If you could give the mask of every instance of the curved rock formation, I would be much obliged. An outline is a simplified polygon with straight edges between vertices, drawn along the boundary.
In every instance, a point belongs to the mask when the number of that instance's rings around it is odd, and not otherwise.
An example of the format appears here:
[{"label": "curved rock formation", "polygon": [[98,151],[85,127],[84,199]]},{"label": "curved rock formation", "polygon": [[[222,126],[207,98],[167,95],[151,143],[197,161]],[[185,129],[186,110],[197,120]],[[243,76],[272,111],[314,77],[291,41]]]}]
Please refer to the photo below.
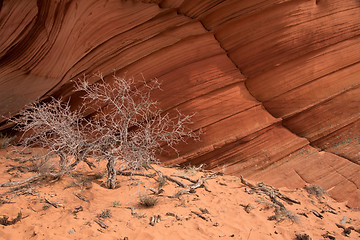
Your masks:
[{"label": "curved rock formation", "polygon": [[360,16],[360,3],[356,0],[172,0],[123,0],[69,0],[65,1],[31,0],[2,0],[0,6],[0,115],[14,115],[27,104],[39,98],[45,100],[49,95],[74,99],[71,80],[101,71],[107,80],[113,74],[139,77],[143,75],[146,79],[157,78],[161,81],[163,90],[155,94],[165,112],[171,112],[177,109],[185,113],[196,113],[193,126],[194,131],[203,130],[202,141],[180,145],[180,156],[170,154],[161,156],[163,162],[185,164],[204,164],[211,169],[222,169],[231,174],[241,174],[279,186],[298,187],[306,183],[316,183],[327,189],[332,196],[339,200],[348,200],[351,206],[360,207]]}]

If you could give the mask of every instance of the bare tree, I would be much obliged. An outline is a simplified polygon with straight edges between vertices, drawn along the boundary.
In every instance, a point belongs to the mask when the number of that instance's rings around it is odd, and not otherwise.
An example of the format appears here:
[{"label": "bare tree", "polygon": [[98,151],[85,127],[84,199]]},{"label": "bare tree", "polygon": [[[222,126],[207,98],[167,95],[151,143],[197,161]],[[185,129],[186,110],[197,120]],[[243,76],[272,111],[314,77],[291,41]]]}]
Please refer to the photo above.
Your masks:
[{"label": "bare tree", "polygon": [[[40,174],[18,182],[21,184],[38,179],[43,176],[57,176],[71,172],[79,162],[86,162],[90,168],[96,166],[88,159],[106,160],[108,174],[106,186],[110,188],[116,188],[117,163],[124,165],[133,172],[157,161],[156,155],[166,147],[176,151],[175,145],[189,137],[194,138],[198,137],[188,126],[191,122],[191,115],[183,115],[178,112],[172,117],[168,114],[162,114],[157,102],[151,99],[151,93],[155,90],[160,88],[159,82],[155,79],[149,82],[144,81],[136,84],[133,79],[125,79],[114,76],[113,81],[107,83],[100,74],[98,82],[90,85],[85,77],[75,82],[76,90],[82,92],[83,103],[78,110],[71,109],[69,101],[65,102],[61,100],[53,99],[47,102],[33,104],[20,113],[18,117],[10,120],[16,124],[15,129],[24,132],[22,142],[26,147],[37,146],[47,149],[47,153],[39,163]],[[84,117],[86,112],[92,112],[91,116]]]},{"label": "bare tree", "polygon": [[88,105],[100,107],[96,109],[96,127],[99,134],[98,147],[100,156],[107,160],[108,179],[106,183],[108,188],[114,188],[116,181],[116,171],[115,167],[118,161],[134,170],[150,165],[150,162],[157,162],[156,154],[163,150],[165,146],[171,148],[176,151],[175,145],[189,137],[194,138],[198,137],[188,126],[191,122],[191,116],[178,113],[173,118],[168,114],[162,114],[157,102],[151,99],[151,94],[155,89],[160,89],[160,85],[157,79],[147,82],[145,80],[136,85],[133,79],[129,79],[113,76],[113,82],[109,83],[100,75],[100,80],[96,83],[91,85],[84,79],[76,83],[76,90],[85,92],[83,98]]}]

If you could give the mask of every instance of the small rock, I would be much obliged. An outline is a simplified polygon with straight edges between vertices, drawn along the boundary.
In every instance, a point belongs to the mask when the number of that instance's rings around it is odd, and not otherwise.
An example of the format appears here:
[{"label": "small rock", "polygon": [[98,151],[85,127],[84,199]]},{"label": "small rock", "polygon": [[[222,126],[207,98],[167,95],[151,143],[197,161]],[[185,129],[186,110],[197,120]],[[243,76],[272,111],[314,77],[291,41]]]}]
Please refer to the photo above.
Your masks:
[{"label": "small rock", "polygon": [[299,240],[312,240],[312,238],[307,234],[296,234],[296,239]]}]

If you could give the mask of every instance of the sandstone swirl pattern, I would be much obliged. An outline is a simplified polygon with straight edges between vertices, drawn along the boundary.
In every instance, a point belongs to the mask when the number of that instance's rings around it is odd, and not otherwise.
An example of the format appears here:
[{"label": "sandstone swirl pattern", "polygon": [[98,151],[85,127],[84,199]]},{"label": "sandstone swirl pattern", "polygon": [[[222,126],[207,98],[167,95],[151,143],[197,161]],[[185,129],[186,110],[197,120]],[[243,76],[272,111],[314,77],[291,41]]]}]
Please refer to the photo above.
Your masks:
[{"label": "sandstone swirl pattern", "polygon": [[241,174],[279,186],[298,187],[306,183],[321,184],[337,200],[349,200],[350,205],[360,207],[360,2],[356,0],[146,0],[67,0],[61,1],[39,0],[2,0],[0,6],[0,115],[15,114],[25,105],[38,98],[44,99],[48,96],[71,98],[75,106],[78,98],[73,94],[70,80],[101,71],[109,80],[113,73],[140,78],[142,74],[146,79],[157,78],[161,81],[163,90],[155,94],[165,112],[171,113],[177,109],[185,113],[197,112],[192,129],[203,131],[202,141],[180,146],[180,156],[165,154],[160,158],[167,163],[205,164],[212,169],[226,165],[226,172],[237,175]]}]

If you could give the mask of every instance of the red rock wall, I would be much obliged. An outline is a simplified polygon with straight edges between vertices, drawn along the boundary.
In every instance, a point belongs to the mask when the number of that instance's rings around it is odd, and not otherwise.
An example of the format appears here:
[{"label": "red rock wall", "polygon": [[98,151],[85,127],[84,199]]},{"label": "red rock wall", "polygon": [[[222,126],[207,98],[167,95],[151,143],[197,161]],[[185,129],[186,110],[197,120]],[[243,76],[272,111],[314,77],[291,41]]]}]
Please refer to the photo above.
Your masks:
[{"label": "red rock wall", "polygon": [[[15,114],[25,105],[39,98],[43,99],[50,95],[76,98],[73,94],[70,80],[101,71],[109,80],[115,69],[116,74],[150,79],[156,77],[161,81],[163,90],[155,94],[165,112],[171,112],[177,109],[185,113],[196,113],[192,128],[197,132],[200,128],[204,132],[201,142],[191,142],[179,146],[180,155],[166,154],[160,157],[166,163],[203,164],[212,169],[224,169],[227,173],[246,176],[280,186],[298,187],[307,182],[320,184],[339,200],[350,200],[353,207],[360,196],[360,37],[360,2],[356,0],[160,0],[153,1],[83,0],[54,1],[39,0],[0,0],[0,115]],[[341,189],[348,193],[351,197],[342,196]],[[9,127],[4,124],[0,129]]]}]

